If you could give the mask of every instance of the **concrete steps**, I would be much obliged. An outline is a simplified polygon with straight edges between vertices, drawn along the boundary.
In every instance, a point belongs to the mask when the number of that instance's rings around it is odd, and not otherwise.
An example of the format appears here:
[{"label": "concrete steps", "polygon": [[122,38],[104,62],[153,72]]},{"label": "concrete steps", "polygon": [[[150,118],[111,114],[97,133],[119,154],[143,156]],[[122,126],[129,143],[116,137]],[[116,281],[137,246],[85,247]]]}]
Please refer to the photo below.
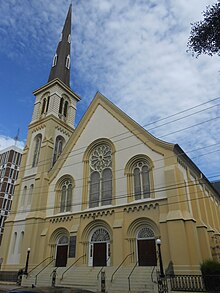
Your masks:
[{"label": "concrete steps", "polygon": [[[150,293],[154,292],[154,284],[151,279],[152,267],[136,267],[133,272],[130,278],[130,292],[129,287],[128,277],[131,272],[133,268],[132,266],[126,267],[120,267],[118,271],[115,274],[111,282],[112,275],[118,267],[110,266],[112,267],[104,267],[102,271],[105,272],[105,288],[106,292],[111,293],[115,293],[119,292],[122,293],[128,292],[137,293]],[[57,268],[56,273],[56,286],[69,287],[80,288],[86,290],[90,290],[94,292],[101,292],[101,275],[100,273],[97,280],[97,276],[101,268],[99,267],[73,266],[65,273],[67,267],[63,268]],[[39,273],[42,268],[32,272],[27,278],[23,276],[22,286],[31,287],[32,283],[38,287],[47,287],[52,285],[52,273],[55,267],[51,265],[44,269],[41,273]],[[35,281],[38,273],[37,280],[37,284]]]},{"label": "concrete steps", "polygon": [[64,274],[63,279],[62,276],[63,271],[59,270],[58,272],[58,276],[57,285],[59,286],[72,287],[84,289],[94,291],[96,292],[98,288],[98,284],[97,275],[100,269],[101,268],[95,267],[80,267],[76,266],[71,268],[68,272]]}]

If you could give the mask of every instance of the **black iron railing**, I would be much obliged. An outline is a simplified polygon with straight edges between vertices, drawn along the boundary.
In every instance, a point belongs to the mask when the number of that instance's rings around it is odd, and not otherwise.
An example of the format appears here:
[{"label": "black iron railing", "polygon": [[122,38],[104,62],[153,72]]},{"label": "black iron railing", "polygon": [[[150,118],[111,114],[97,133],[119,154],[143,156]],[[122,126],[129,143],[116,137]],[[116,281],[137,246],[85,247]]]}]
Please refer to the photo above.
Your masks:
[{"label": "black iron railing", "polygon": [[134,254],[134,252],[133,252],[129,254],[123,259],[123,260],[113,273],[111,277],[111,283],[113,280],[113,278],[116,273],[126,260],[128,257]]},{"label": "black iron railing", "polygon": [[74,263],[73,263],[64,271],[61,277],[61,280],[63,280],[63,278],[66,272],[70,270],[70,268],[71,268],[82,258],[86,256],[86,254],[81,255]]},{"label": "black iron railing", "polygon": [[37,279],[39,274],[43,272],[41,271],[43,271],[54,261],[56,260],[54,259],[52,259],[49,263],[38,272],[35,277],[35,285],[37,285]]},{"label": "black iron railing", "polygon": [[128,277],[128,282],[129,292],[131,289],[131,281],[130,280],[131,276],[138,264],[138,260],[133,267],[131,272],[130,273]]},{"label": "black iron railing", "polygon": [[[106,265],[104,266],[102,266],[97,275],[97,281],[99,279],[99,275],[100,275],[104,267],[106,267]],[[111,256],[109,256],[106,262],[106,264],[107,264]]]},{"label": "black iron railing", "polygon": [[54,258],[51,256],[52,257],[48,257],[46,258],[34,267],[29,271],[28,275],[30,276],[31,271],[32,272],[47,260],[50,259]]}]

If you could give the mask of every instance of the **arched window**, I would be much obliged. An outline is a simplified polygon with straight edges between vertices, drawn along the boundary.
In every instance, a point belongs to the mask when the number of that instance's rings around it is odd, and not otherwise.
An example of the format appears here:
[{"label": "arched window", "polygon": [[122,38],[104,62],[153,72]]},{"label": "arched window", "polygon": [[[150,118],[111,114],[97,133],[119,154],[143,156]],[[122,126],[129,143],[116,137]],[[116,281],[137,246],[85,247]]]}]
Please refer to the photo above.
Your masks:
[{"label": "arched window", "polygon": [[18,252],[19,253],[21,253],[23,243],[24,235],[24,231],[22,231],[20,235],[19,243]]},{"label": "arched window", "polygon": [[149,168],[146,161],[142,160],[137,162],[136,162],[133,167],[133,178],[134,192],[134,196],[136,200],[138,199],[150,197],[150,183],[149,172]]},{"label": "arched window", "polygon": [[69,54],[66,58],[66,68],[69,69],[70,67],[70,56]]},{"label": "arched window", "polygon": [[17,232],[14,232],[14,234],[12,246],[12,254],[16,253],[15,252],[16,243],[17,239]]},{"label": "arched window", "polygon": [[34,186],[32,183],[29,188],[29,193],[27,203],[28,207],[31,203],[32,201],[33,190]]},{"label": "arched window", "polygon": [[68,98],[69,97],[65,96],[60,99],[59,110],[59,115],[58,115],[62,120],[66,120],[67,116],[68,116],[68,112],[69,104]]},{"label": "arched window", "polygon": [[34,153],[33,158],[32,167],[36,167],[38,163],[40,151],[41,146],[42,136],[43,135],[39,134],[35,137],[34,142],[35,144],[34,149]]},{"label": "arched window", "polygon": [[71,43],[71,35],[69,33],[68,38],[68,43]]},{"label": "arched window", "polygon": [[62,136],[57,136],[55,143],[54,151],[53,160],[53,166],[59,157],[61,153],[63,148],[64,140]]},{"label": "arched window", "polygon": [[112,152],[110,146],[106,144],[101,144],[94,148],[94,149],[91,153],[89,160],[90,170],[89,198],[89,208],[96,207],[102,205],[107,205],[112,203]]},{"label": "arched window", "polygon": [[47,99],[46,112],[48,112],[49,104],[50,100],[50,96],[48,96]]},{"label": "arched window", "polygon": [[59,114],[62,114],[63,108],[63,106],[64,98],[61,98],[60,101],[59,110]]},{"label": "arched window", "polygon": [[72,201],[72,182],[69,180],[67,180],[63,182],[61,189],[60,206],[60,212],[66,212],[71,211]]},{"label": "arched window", "polygon": [[56,66],[57,62],[57,59],[58,57],[56,53],[53,58],[53,60],[52,67]]},{"label": "arched window", "polygon": [[27,186],[24,186],[24,187],[21,200],[21,207],[25,207],[26,197],[27,199]]},{"label": "arched window", "polygon": [[43,101],[41,112],[42,115],[45,111],[46,102],[46,98],[44,98]]},{"label": "arched window", "polygon": [[65,118],[66,117],[67,117],[68,103],[68,101],[65,101],[63,114]]}]

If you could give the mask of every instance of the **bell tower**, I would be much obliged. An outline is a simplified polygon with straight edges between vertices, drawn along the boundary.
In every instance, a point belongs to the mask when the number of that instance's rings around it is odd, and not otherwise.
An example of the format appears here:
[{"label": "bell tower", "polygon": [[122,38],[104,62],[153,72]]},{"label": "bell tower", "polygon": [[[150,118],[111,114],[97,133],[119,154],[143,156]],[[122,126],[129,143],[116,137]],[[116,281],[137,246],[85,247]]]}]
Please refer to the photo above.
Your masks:
[{"label": "bell tower", "polygon": [[[3,252],[5,256],[3,264],[4,268],[18,267],[19,263],[25,263],[26,251],[19,251],[18,244],[15,239],[21,239],[33,251],[38,251],[38,243],[37,239],[40,239],[43,226],[46,220],[47,211],[50,207],[48,201],[48,190],[50,173],[56,166],[56,162],[58,159],[69,139],[74,133],[74,123],[77,103],[80,99],[78,95],[71,90],[70,85],[71,28],[71,22],[72,6],[70,5],[55,55],[54,54],[52,65],[47,83],[33,92],[35,96],[35,101],[32,119],[29,125],[26,145],[23,152],[19,175],[15,189],[11,213],[5,225],[7,232],[3,238]],[[35,256],[31,253],[31,263],[35,262]],[[36,229],[32,228],[37,226],[34,224],[38,224]]]}]

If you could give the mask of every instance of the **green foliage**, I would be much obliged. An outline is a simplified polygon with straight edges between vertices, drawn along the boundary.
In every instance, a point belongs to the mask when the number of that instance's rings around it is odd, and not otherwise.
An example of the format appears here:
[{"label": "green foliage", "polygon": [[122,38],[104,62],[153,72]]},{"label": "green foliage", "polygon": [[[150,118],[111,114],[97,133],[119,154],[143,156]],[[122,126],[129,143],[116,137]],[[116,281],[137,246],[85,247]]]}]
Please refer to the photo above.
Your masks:
[{"label": "green foliage", "polygon": [[201,54],[207,54],[211,56],[215,54],[220,55],[220,1],[212,6],[208,6],[203,13],[204,19],[192,24],[190,36],[187,45],[189,49],[188,51],[191,51],[193,56],[196,55],[197,58]]},{"label": "green foliage", "polygon": [[201,265],[201,270],[203,278],[205,285],[207,291],[218,291],[219,293],[220,287],[220,263],[216,261],[212,260],[205,260]]}]

